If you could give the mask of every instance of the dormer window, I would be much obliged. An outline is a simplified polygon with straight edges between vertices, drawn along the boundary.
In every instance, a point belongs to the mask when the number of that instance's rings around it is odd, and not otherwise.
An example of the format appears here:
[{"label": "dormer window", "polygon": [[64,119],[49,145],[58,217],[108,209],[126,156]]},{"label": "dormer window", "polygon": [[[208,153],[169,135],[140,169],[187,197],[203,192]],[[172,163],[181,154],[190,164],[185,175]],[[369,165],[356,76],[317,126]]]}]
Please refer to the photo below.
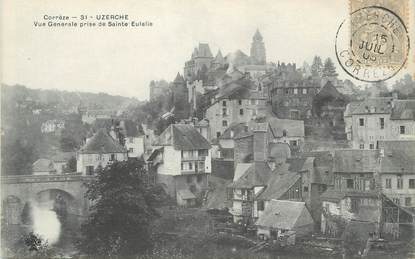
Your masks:
[{"label": "dormer window", "polygon": [[223,101],[222,104],[223,107],[226,107],[227,106],[227,102],[225,101]]},{"label": "dormer window", "polygon": [[285,137],[287,136],[287,130],[283,130],[282,134],[284,138]]}]

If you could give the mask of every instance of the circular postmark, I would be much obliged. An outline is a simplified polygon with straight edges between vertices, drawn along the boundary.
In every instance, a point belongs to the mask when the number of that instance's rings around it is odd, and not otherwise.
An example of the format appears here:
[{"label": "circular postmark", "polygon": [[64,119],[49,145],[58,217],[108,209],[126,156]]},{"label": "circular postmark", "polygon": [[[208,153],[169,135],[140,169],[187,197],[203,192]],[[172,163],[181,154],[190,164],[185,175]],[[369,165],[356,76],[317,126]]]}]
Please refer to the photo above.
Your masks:
[{"label": "circular postmark", "polygon": [[342,22],[337,32],[335,48],[336,56],[339,63],[346,73],[358,80],[366,82],[377,82],[386,80],[397,74],[405,65],[408,56],[410,43],[408,33],[404,23],[396,14],[386,8],[375,6],[371,6],[362,8],[351,13],[349,18]]}]

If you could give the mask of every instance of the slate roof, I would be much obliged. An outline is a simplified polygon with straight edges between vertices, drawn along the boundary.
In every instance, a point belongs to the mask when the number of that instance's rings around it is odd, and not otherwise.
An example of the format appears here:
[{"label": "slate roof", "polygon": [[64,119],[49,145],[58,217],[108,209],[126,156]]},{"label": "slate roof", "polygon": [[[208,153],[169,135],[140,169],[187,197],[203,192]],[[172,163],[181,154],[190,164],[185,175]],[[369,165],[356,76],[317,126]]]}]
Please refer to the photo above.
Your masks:
[{"label": "slate roof", "polygon": [[260,32],[259,33],[259,29],[257,29],[253,37],[254,40],[262,41],[263,38]]},{"label": "slate roof", "polygon": [[195,57],[207,57],[212,58],[213,56],[210,49],[209,44],[205,43],[199,43],[198,49],[194,49],[196,50]]},{"label": "slate roof", "polygon": [[179,71],[176,76],[176,77],[173,82],[176,84],[184,84],[185,82],[185,81],[182,75],[180,75]]},{"label": "slate roof", "polygon": [[286,164],[279,169],[273,172],[265,190],[258,195],[257,199],[264,200],[278,199],[286,193],[301,177],[300,173],[292,172],[288,171],[288,165]]},{"label": "slate roof", "polygon": [[283,137],[283,131],[286,130],[287,136],[288,137],[304,137],[304,121],[300,120],[282,119],[276,118],[278,117],[268,116],[267,119],[269,123],[271,129],[275,137]]},{"label": "slate roof", "polygon": [[79,153],[84,154],[88,154],[111,153],[123,153],[127,152],[126,148],[124,147],[115,140],[109,135],[107,133],[105,129],[99,129],[95,134],[80,150]]},{"label": "slate roof", "polygon": [[378,165],[379,154],[378,150],[349,149],[343,149],[341,150],[334,150],[334,165],[333,172],[355,173],[370,172],[376,172]]},{"label": "slate roof", "polygon": [[158,146],[174,145],[172,146],[177,150],[190,150],[209,149],[212,147],[207,140],[191,125],[187,124],[171,124],[158,138],[155,144],[153,145]]},{"label": "slate roof", "polygon": [[47,159],[42,158],[35,161],[32,166],[32,171],[35,172],[51,172],[55,171],[54,166],[52,161],[48,159]]},{"label": "slate roof", "polygon": [[219,91],[217,99],[250,99],[250,92],[254,83],[247,79],[244,78],[233,81],[232,81],[222,86]]},{"label": "slate roof", "polygon": [[225,61],[223,56],[220,50],[218,50],[217,54],[213,62],[214,63],[216,63],[223,64],[224,62]]},{"label": "slate roof", "polygon": [[264,211],[261,217],[259,217],[255,225],[266,227],[291,230],[299,227],[307,225],[314,224],[313,220],[310,213],[306,207],[304,202],[291,201],[281,200],[271,200]]},{"label": "slate roof", "polygon": [[181,198],[181,199],[185,200],[192,199],[196,199],[196,196],[191,192],[189,191],[191,190],[185,189],[180,189],[182,190],[178,190],[178,194]]},{"label": "slate roof", "polygon": [[386,141],[381,141],[380,146],[383,150],[384,155],[381,157],[380,168],[380,173],[406,173],[415,174],[415,140],[388,140]]},{"label": "slate roof", "polygon": [[131,120],[123,120],[120,124],[120,126],[125,137],[137,137],[140,135],[138,129],[138,124]]},{"label": "slate roof", "polygon": [[363,101],[357,102],[352,102],[351,104],[347,105],[345,113],[347,117],[353,114],[365,114],[370,113],[377,114],[381,113],[382,114],[387,114],[391,113],[392,109],[392,104],[393,98],[389,97],[378,97],[374,98],[369,98]]},{"label": "slate roof", "polygon": [[314,99],[317,103],[317,101],[328,97],[335,99],[346,100],[345,96],[339,92],[335,86],[330,82],[332,81],[327,81],[327,82],[316,95]]},{"label": "slate roof", "polygon": [[415,120],[415,100],[395,100],[393,110],[392,108],[391,120]]},{"label": "slate roof", "polygon": [[[240,123],[236,122],[231,124],[230,125],[219,138],[222,139],[233,139],[234,136],[235,138],[239,133],[243,132],[247,132],[247,123],[243,122]],[[233,138],[232,136],[231,138],[231,133],[233,130]]]},{"label": "slate roof", "polygon": [[235,188],[240,188],[240,189],[244,188],[249,189],[258,186],[266,186],[269,179],[271,175],[271,170],[267,163],[265,162],[253,162],[251,166],[247,169],[243,175],[238,178],[235,177],[236,173],[235,174],[234,179],[238,179],[230,185],[230,187]]}]

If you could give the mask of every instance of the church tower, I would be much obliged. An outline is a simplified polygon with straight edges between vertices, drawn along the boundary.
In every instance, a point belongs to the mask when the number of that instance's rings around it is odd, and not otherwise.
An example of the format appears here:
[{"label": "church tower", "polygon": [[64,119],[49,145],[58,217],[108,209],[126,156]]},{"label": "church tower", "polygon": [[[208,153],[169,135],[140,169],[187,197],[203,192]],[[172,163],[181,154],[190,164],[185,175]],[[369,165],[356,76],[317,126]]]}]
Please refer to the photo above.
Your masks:
[{"label": "church tower", "polygon": [[265,46],[263,40],[263,38],[258,29],[257,29],[255,34],[253,37],[253,41],[251,45],[250,54],[252,64],[259,65],[265,65],[266,63],[266,57]]}]

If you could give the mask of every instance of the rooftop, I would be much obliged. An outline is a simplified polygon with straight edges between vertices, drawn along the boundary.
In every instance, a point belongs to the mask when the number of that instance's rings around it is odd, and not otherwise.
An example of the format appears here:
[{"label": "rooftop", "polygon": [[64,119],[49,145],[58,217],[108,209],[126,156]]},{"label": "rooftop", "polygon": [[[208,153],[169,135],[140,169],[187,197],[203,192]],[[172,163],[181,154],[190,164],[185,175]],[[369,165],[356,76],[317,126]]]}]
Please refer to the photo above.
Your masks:
[{"label": "rooftop", "polygon": [[271,200],[264,211],[262,216],[257,219],[256,225],[261,226],[280,229],[284,229],[288,230],[307,225],[313,224],[314,222],[304,202],[289,201],[283,200]]},{"label": "rooftop", "polygon": [[[235,188],[240,188],[240,189],[244,188],[249,189],[258,186],[266,186],[269,179],[271,175],[271,170],[267,163],[265,162],[253,162],[245,171],[239,178],[236,178],[237,174],[237,172],[235,172],[234,181],[230,186],[230,187]],[[237,168],[238,170],[238,164],[237,166],[236,170]]]},{"label": "rooftop", "polygon": [[353,173],[374,172],[376,171],[379,164],[379,154],[378,150],[349,149],[340,149],[334,151],[334,165],[333,172]]},{"label": "rooftop", "polygon": [[86,144],[80,149],[79,153],[83,154],[116,153],[125,153],[127,152],[126,148],[122,146],[119,142],[114,139],[109,135],[108,134],[105,129],[99,129],[93,136],[92,138],[88,140]]},{"label": "rooftop", "polygon": [[158,138],[155,144],[153,145],[158,146],[165,146],[172,145],[177,150],[190,150],[209,149],[212,147],[207,140],[191,125],[185,124],[171,124]]}]

